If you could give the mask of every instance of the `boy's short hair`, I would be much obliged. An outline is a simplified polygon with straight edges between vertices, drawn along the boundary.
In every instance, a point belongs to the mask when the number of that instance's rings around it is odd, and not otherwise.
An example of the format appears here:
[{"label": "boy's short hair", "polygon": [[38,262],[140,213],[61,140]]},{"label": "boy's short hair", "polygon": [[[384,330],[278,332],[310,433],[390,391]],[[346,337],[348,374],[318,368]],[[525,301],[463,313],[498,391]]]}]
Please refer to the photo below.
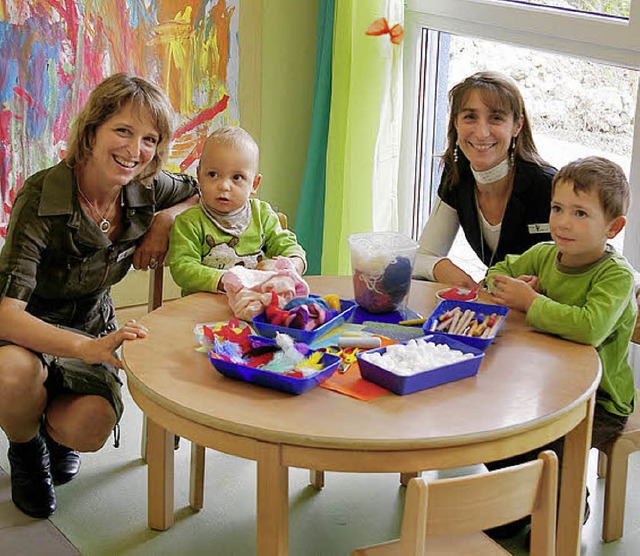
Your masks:
[{"label": "boy's short hair", "polygon": [[573,161],[562,167],[554,177],[552,183],[552,196],[559,181],[572,182],[574,192],[588,192],[596,189],[602,209],[609,220],[626,215],[630,200],[630,189],[628,181],[621,167],[611,160],[596,156],[592,156]]},{"label": "boy's short hair", "polygon": [[207,139],[206,143],[214,142],[235,147],[245,148],[255,155],[257,165],[259,158],[259,148],[256,142],[250,134],[240,126],[222,126],[211,133]]},{"label": "boy's short hair", "polygon": [[87,161],[91,154],[97,128],[131,101],[136,108],[145,108],[149,111],[152,121],[156,127],[159,135],[155,156],[137,179],[143,182],[149,181],[161,170],[167,160],[174,127],[174,112],[167,94],[158,86],[144,79],[124,73],[116,73],[102,81],[90,94],[88,100],[73,122],[65,160],[69,167],[78,167]]}]

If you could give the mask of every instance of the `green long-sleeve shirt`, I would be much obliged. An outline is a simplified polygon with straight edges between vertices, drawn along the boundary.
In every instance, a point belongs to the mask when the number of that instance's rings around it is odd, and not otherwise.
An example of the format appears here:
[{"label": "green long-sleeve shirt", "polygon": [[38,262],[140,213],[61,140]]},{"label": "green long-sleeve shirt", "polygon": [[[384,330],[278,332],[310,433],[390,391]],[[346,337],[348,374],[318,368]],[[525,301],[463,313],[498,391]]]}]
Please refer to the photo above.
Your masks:
[{"label": "green long-sleeve shirt", "polygon": [[635,326],[637,307],[634,292],[634,271],[625,258],[611,249],[607,250],[599,261],[580,268],[567,267],[558,262],[558,251],[554,243],[541,243],[531,248],[521,255],[509,255],[501,262],[490,268],[487,275],[502,274],[514,277],[527,274],[538,276],[542,295],[535,299],[526,314],[526,320],[532,326],[544,332],[555,334],[572,341],[593,345],[598,352],[602,365],[602,377],[597,396],[597,403],[613,414],[624,416],[631,414],[635,403],[635,390],[632,370],[628,363],[628,347]]},{"label": "green long-sleeve shirt", "polygon": [[304,250],[297,242],[296,236],[292,231],[282,228],[277,215],[268,203],[252,197],[250,201],[251,213],[251,220],[247,229],[237,238],[219,229],[199,206],[191,207],[177,216],[171,231],[169,255],[171,273],[174,280],[182,289],[183,295],[199,291],[216,292],[224,271],[237,265],[253,268],[263,259],[279,256],[288,257],[300,257],[306,264],[306,255]]}]

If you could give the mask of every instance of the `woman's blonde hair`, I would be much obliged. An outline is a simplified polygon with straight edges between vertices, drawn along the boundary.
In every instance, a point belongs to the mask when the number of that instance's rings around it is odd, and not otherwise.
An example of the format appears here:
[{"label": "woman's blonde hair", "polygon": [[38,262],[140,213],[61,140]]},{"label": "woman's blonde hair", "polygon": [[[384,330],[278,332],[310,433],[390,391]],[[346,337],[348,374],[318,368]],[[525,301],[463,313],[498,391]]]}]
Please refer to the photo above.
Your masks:
[{"label": "woman's blonde hair", "polygon": [[483,71],[471,75],[453,87],[449,92],[449,118],[447,134],[447,148],[442,157],[442,161],[447,169],[445,186],[449,187],[457,185],[460,180],[460,168],[464,165],[469,166],[469,162],[462,152],[458,151],[458,163],[454,159],[454,153],[457,143],[458,136],[455,124],[456,120],[471,92],[475,90],[479,91],[484,103],[492,108],[501,109],[513,116],[514,122],[519,122],[522,118],[522,128],[515,141],[514,155],[516,160],[523,160],[541,165],[548,165],[538,153],[532,134],[531,127],[522,96],[516,85],[510,78],[497,72]]},{"label": "woman's blonde hair", "polygon": [[72,124],[66,158],[67,166],[78,167],[85,163],[91,155],[97,129],[108,119],[130,102],[137,108],[144,108],[148,110],[159,135],[155,156],[136,179],[147,182],[159,172],[166,162],[174,127],[174,112],[168,97],[162,89],[147,80],[124,73],[117,73],[103,80],[91,93],[88,100]]}]

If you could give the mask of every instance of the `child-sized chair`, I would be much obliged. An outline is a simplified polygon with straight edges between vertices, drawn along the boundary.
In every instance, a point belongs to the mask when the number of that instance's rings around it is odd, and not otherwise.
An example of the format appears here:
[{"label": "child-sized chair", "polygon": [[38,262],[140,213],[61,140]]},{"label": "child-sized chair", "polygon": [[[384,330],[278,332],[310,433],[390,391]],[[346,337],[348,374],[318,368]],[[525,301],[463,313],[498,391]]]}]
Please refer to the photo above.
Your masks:
[{"label": "child-sized chair", "polygon": [[480,555],[510,554],[481,531],[514,521],[528,515],[532,515],[531,542],[531,556],[552,556],[556,555],[555,542],[558,466],[557,456],[551,451],[540,452],[538,459],[519,465],[485,473],[429,482],[422,478],[412,478],[408,486],[401,529],[401,535],[399,540],[358,549],[352,552],[352,556],[408,556],[468,554]]},{"label": "child-sized chair", "polygon": [[[599,452],[598,467],[598,477],[605,477],[605,491],[603,515],[602,537],[605,542],[610,542],[621,538],[623,533],[627,480],[628,459],[630,454],[640,450],[640,409],[637,405],[634,413],[630,416],[620,436],[608,444],[604,449]],[[637,393],[640,400],[640,389]]]}]

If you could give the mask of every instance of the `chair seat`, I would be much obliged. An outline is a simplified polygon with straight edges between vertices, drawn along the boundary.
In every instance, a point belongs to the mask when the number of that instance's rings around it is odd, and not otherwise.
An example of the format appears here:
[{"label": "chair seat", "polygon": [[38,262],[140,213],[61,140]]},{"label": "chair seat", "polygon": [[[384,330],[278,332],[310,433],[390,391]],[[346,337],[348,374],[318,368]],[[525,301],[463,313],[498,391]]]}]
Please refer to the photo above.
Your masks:
[{"label": "chair seat", "polygon": [[[464,555],[485,556],[510,555],[510,552],[507,551],[483,533],[478,532],[462,536],[452,537],[427,537],[427,556],[459,556]],[[352,552],[352,556],[403,556],[400,549],[400,541],[396,540],[359,549]]]}]

